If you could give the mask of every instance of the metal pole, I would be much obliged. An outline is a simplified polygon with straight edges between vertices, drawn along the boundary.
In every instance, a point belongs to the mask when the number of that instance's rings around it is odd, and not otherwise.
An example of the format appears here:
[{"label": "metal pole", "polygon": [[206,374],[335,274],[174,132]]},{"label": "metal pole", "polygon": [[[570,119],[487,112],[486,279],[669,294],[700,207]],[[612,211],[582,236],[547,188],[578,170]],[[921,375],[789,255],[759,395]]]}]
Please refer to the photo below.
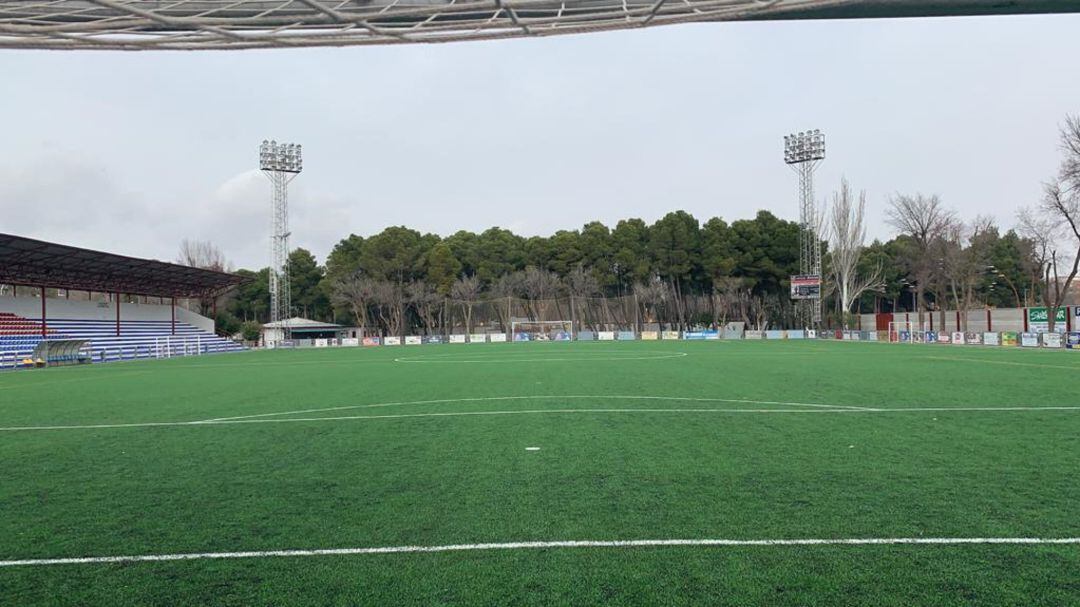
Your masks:
[{"label": "metal pole", "polygon": [[40,287],[41,307],[41,335],[43,339],[47,338],[46,304],[46,296],[45,287]]},{"label": "metal pole", "polygon": [[170,305],[171,315],[171,334],[175,336],[176,330],[176,298],[172,296]]},{"label": "metal pole", "polygon": [[120,305],[121,307],[120,294],[114,292],[116,315],[116,336],[120,336],[121,332],[120,317]]}]

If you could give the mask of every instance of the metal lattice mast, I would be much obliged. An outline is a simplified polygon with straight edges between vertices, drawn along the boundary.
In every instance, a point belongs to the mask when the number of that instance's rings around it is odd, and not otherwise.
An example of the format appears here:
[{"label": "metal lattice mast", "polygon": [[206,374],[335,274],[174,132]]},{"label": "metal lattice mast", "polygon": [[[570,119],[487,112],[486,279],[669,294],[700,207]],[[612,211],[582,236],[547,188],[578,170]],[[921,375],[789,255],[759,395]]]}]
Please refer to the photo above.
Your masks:
[{"label": "metal lattice mast", "polygon": [[301,146],[297,144],[279,144],[275,141],[264,140],[260,147],[260,168],[270,181],[272,186],[272,209],[271,220],[269,288],[270,292],[270,323],[280,323],[282,339],[287,340],[291,339],[288,321],[291,316],[290,286],[288,262],[290,233],[288,225],[288,185],[302,170]]},{"label": "metal lattice mast", "polygon": [[[825,157],[825,143],[824,134],[819,130],[812,130],[785,136],[785,161],[798,175],[798,197],[800,213],[800,271],[803,276],[812,276],[821,278],[822,272],[820,226],[814,194],[813,177],[815,171]],[[808,316],[815,327],[822,321],[821,297],[819,296],[807,299],[809,307]]]}]

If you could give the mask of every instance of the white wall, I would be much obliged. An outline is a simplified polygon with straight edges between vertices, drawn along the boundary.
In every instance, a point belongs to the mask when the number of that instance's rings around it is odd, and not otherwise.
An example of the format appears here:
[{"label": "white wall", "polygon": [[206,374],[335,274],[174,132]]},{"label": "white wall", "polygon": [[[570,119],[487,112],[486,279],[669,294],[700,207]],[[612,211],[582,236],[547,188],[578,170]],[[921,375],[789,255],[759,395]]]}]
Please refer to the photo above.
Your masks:
[{"label": "white wall", "polygon": [[[60,298],[46,298],[46,314],[49,319],[84,320],[103,320],[114,321],[116,317],[114,302],[106,302],[70,300]],[[169,305],[125,303],[121,302],[120,307],[121,320],[168,321],[172,318]],[[41,307],[41,299],[37,297],[22,297],[0,296],[0,311],[13,313],[29,319],[40,319]],[[214,320],[177,306],[176,311],[176,321],[192,325],[206,332],[214,332]]]},{"label": "white wall", "polygon": [[[990,310],[990,327],[988,327],[986,310],[971,310],[961,314],[962,319],[965,313],[967,317],[967,331],[980,332],[992,330],[996,332],[1009,331],[1022,332],[1024,325],[1024,309],[1004,308]],[[933,316],[933,330],[938,331],[946,331],[950,332],[960,330],[957,326],[957,316],[955,311],[945,311],[943,316],[939,310],[934,312],[924,312],[923,317],[924,329],[930,329],[930,317]],[[900,323],[910,320],[918,329],[918,314],[900,312],[893,314],[893,322]],[[875,326],[875,314],[863,314],[861,320],[863,328],[868,330]]]}]

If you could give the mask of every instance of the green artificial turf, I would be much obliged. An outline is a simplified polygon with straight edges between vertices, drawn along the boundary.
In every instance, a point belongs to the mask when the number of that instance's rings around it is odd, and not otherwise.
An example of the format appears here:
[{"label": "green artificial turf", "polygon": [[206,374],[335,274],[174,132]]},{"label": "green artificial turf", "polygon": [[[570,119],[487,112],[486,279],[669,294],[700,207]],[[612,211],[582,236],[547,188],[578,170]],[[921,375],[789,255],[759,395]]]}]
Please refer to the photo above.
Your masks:
[{"label": "green artificial turf", "polygon": [[[490,344],[262,352],[0,374],[0,428],[138,424],[130,427],[0,430],[0,560],[70,557],[570,540],[964,537],[1080,537],[1080,409],[1080,373],[1080,353],[908,344],[725,341]],[[459,605],[464,604],[1019,605],[1080,603],[1080,545],[947,545],[571,548],[0,567],[0,605]],[[230,422],[181,423],[238,417]]]}]

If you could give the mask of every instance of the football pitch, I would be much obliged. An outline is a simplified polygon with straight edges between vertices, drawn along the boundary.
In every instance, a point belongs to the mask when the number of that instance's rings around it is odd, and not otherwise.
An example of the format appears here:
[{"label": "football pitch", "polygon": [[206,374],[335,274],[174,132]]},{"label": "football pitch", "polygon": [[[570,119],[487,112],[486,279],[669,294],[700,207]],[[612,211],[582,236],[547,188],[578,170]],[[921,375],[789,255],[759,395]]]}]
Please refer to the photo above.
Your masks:
[{"label": "football pitch", "polygon": [[828,342],[674,341],[457,345],[272,351],[0,374],[0,605],[856,605],[1063,605],[1080,603],[1080,354],[998,348]]}]

